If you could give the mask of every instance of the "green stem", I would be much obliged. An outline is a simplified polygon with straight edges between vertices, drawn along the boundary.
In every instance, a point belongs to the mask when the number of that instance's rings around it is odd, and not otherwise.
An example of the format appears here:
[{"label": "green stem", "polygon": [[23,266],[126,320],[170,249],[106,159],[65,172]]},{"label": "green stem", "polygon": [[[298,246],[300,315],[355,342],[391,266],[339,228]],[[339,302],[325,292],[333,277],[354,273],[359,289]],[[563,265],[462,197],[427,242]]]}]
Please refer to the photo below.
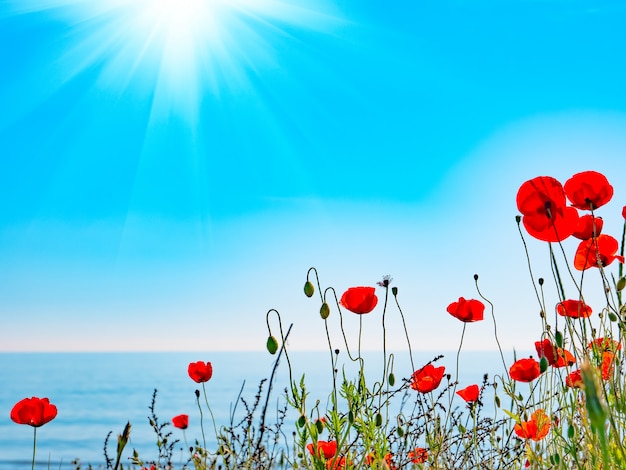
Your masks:
[{"label": "green stem", "polygon": [[33,448],[32,468],[32,470],[34,470],[35,466],[35,462],[36,446],[36,434],[37,428],[35,427],[33,427],[34,431]]}]

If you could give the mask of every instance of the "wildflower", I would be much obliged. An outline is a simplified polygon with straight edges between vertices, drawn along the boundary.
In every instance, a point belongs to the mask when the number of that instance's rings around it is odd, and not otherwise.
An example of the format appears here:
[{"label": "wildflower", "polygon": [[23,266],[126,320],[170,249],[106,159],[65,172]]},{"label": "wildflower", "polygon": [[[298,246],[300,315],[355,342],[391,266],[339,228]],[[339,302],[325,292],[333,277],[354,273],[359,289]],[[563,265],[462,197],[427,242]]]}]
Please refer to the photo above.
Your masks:
[{"label": "wildflower", "polygon": [[421,463],[425,463],[428,457],[428,452],[427,450],[423,448],[418,447],[413,450],[408,452],[408,457],[412,463],[418,464]]},{"label": "wildflower", "polygon": [[194,363],[190,363],[188,367],[188,373],[191,379],[198,383],[208,382],[211,379],[213,371],[211,362],[205,362],[199,361]]},{"label": "wildflower", "polygon": [[390,284],[393,279],[390,275],[384,275],[382,281],[377,282],[377,284],[378,286],[387,288]]},{"label": "wildflower", "polygon": [[327,461],[326,464],[326,468],[329,470],[343,470],[347,467],[349,463],[345,456],[338,456]]},{"label": "wildflower", "polygon": [[541,375],[539,362],[538,362],[532,358],[524,358],[520,359],[513,363],[509,370],[511,376],[514,380],[522,382],[530,382],[537,378]]},{"label": "wildflower", "polygon": [[25,398],[16,403],[10,413],[11,420],[18,424],[24,424],[29,425],[35,428],[42,426],[54,419],[57,415],[57,407],[53,404],[51,404],[48,398],[43,398],[33,397],[31,398]]},{"label": "wildflower", "polygon": [[581,388],[583,384],[582,376],[580,370],[576,370],[567,375],[565,383],[567,387],[576,388]]},{"label": "wildflower", "polygon": [[540,176],[527,181],[521,185],[516,198],[517,206],[523,216],[522,223],[530,235],[542,241],[553,242],[560,241],[570,236],[576,229],[578,221],[578,213],[575,208],[567,207],[564,189],[559,181],[551,177],[545,176]]},{"label": "wildflower", "polygon": [[176,416],[172,418],[172,425],[177,428],[182,429],[187,429],[189,420],[189,416],[185,414],[181,414]]},{"label": "wildflower", "polygon": [[357,314],[366,314],[371,312],[377,304],[378,299],[375,293],[375,287],[351,287],[343,293],[340,301],[341,305],[350,311]]},{"label": "wildflower", "polygon": [[616,254],[618,247],[618,241],[610,235],[602,234],[596,238],[583,241],[579,245],[575,254],[574,261],[574,267],[579,270],[585,270],[591,267],[604,267],[609,265],[616,259],[624,264],[624,258]]},{"label": "wildflower", "polygon": [[610,338],[600,337],[602,338],[597,338],[588,344],[588,348],[591,349],[597,348],[602,351],[610,351],[614,352],[622,349],[621,343]]},{"label": "wildflower", "polygon": [[538,441],[542,439],[548,434],[550,427],[550,420],[543,409],[538,409],[532,413],[530,420],[515,424],[514,431],[521,439],[531,439],[535,441]]},{"label": "wildflower", "polygon": [[411,388],[422,393],[430,392],[434,390],[439,386],[445,372],[445,366],[435,367],[431,364],[427,364],[427,365],[413,373],[412,376]]},{"label": "wildflower", "polygon": [[622,210],[622,215],[625,220],[626,218],[626,206],[624,206]]},{"label": "wildflower", "polygon": [[477,401],[479,396],[479,389],[478,385],[474,384],[467,387],[461,390],[459,390],[455,393],[458,395],[464,400],[469,403]]},{"label": "wildflower", "polygon": [[474,322],[483,320],[485,306],[481,301],[473,299],[467,300],[463,297],[459,297],[458,301],[448,305],[447,312],[458,319],[464,322]]},{"label": "wildflower", "polygon": [[571,352],[558,347],[552,344],[552,342],[547,338],[539,342],[535,342],[535,347],[539,358],[545,357],[550,365],[554,367],[563,367],[567,365],[571,365],[577,361]]},{"label": "wildflower", "polygon": [[564,183],[564,190],[567,197],[571,202],[573,207],[583,210],[594,210],[609,202],[613,195],[613,188],[609,183],[606,177],[600,173],[593,171],[585,171],[574,175]]},{"label": "wildflower", "polygon": [[614,366],[614,362],[615,356],[612,352],[606,351],[602,353],[601,374],[603,380],[609,380],[613,374]]},{"label": "wildflower", "polygon": [[601,217],[596,217],[592,214],[587,214],[580,217],[577,225],[576,229],[572,235],[577,238],[581,240],[587,240],[591,238],[596,237],[600,234],[603,227],[603,221]]},{"label": "wildflower", "polygon": [[[365,460],[366,466],[372,466],[372,468],[385,468],[391,470],[396,470],[397,468],[393,462],[393,455],[390,453],[385,454],[383,458],[379,460],[373,452],[366,456]],[[384,462],[384,467],[376,465]]]},{"label": "wildflower", "polygon": [[317,455],[318,457],[322,457],[327,460],[335,456],[337,449],[337,441],[319,441],[315,444],[311,443],[307,444],[307,448],[312,455]]},{"label": "wildflower", "polygon": [[556,305],[556,309],[557,313],[562,316],[574,318],[586,318],[590,316],[593,310],[581,300],[571,300],[565,300]]}]

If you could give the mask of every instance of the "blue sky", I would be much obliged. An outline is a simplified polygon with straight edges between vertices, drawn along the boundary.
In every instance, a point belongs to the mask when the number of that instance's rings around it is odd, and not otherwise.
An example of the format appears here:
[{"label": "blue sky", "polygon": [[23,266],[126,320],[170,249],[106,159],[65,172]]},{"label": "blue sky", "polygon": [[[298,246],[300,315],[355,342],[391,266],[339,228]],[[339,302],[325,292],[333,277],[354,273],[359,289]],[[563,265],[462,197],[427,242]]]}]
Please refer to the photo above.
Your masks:
[{"label": "blue sky", "polygon": [[[3,0],[0,4],[0,231],[0,351],[260,349],[265,343],[265,311],[277,307],[286,324],[295,323],[290,344],[293,349],[324,349],[325,343],[317,302],[301,295],[308,267],[318,266],[323,286],[333,285],[339,292],[353,285],[372,285],[387,273],[394,277],[416,349],[455,349],[462,328],[444,309],[460,296],[475,297],[472,274],[480,273],[483,291],[495,301],[502,344],[509,348],[528,349],[541,333],[515,222],[515,194],[521,182],[544,173],[564,181],[576,172],[592,169],[605,173],[615,188],[614,201],[603,209],[606,233],[621,234],[621,208],[626,202],[625,5],[616,1],[402,1],[389,5],[379,1],[281,0],[191,0],[183,7],[170,1]],[[468,330],[465,346],[475,349],[495,348],[491,324],[485,322]],[[380,348],[380,311],[367,318],[364,345]],[[403,347],[403,334],[390,327],[391,343]],[[540,260],[547,256],[544,244],[530,244]]]}]

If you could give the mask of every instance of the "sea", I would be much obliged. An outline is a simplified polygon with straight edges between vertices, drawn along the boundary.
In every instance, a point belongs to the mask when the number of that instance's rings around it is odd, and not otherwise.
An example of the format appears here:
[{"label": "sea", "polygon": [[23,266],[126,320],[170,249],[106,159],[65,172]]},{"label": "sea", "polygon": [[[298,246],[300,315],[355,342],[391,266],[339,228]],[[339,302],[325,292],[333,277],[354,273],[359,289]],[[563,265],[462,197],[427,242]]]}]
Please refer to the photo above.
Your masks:
[{"label": "sea", "polygon": [[[31,468],[33,444],[33,427],[12,422],[9,415],[13,405],[23,398],[46,397],[57,406],[58,414],[54,420],[37,429],[36,469],[76,469],[77,465],[71,462],[78,460],[82,468],[106,468],[104,454],[105,440],[109,434],[108,456],[115,457],[117,438],[127,423],[131,423],[130,440],[121,460],[127,465],[134,448],[145,461],[157,459],[158,454],[156,435],[149,421],[151,403],[156,389],[155,412],[160,424],[169,423],[172,417],[181,414],[189,414],[189,428],[183,431],[166,424],[164,430],[180,441],[176,446],[175,459],[184,463],[188,454],[183,449],[185,443],[202,442],[200,415],[196,394],[199,389],[207,447],[215,446],[213,425],[204,400],[204,390],[218,429],[245,416],[245,407],[238,397],[243,398],[249,406],[253,403],[262,381],[271,376],[278,354],[274,356],[265,351],[255,352],[156,352],[106,353],[0,353],[0,470],[15,470]],[[309,411],[319,399],[321,411],[326,408],[332,387],[333,374],[330,351],[296,351],[280,357],[269,398],[268,423],[277,416],[277,410],[285,403],[284,391],[292,379],[300,382],[303,376],[308,395]],[[504,366],[498,351],[462,351],[459,358],[458,375],[460,387],[482,382],[484,374],[503,374]],[[419,368],[440,354],[444,356],[436,364],[446,366],[446,372],[456,378],[457,352],[420,352],[413,352],[413,363],[408,352],[394,352],[394,374],[398,382],[410,376],[413,366]],[[190,379],[187,373],[188,363],[198,361],[211,361],[214,375],[203,387]],[[363,352],[366,379],[374,381],[382,378],[383,352]],[[357,367],[340,354],[338,358],[339,374],[355,377]],[[285,421],[285,436],[290,436],[298,415],[292,411]],[[263,382],[261,404],[266,400],[269,380]],[[505,357],[505,362],[511,364],[512,357]],[[458,406],[465,403],[458,399]]]}]

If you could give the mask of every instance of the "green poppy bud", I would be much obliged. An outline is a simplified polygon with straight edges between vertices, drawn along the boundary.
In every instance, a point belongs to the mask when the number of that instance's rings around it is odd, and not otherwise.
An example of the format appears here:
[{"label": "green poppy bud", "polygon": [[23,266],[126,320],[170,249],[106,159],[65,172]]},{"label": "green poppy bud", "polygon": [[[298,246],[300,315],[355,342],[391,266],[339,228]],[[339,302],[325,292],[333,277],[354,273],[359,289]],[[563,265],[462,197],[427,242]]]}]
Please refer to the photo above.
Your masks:
[{"label": "green poppy bud", "polygon": [[398,292],[398,288],[394,286],[393,288],[392,286],[392,294],[395,296],[397,296]]},{"label": "green poppy bud", "polygon": [[563,346],[563,334],[559,331],[557,330],[555,333],[555,340],[557,347],[562,348]]},{"label": "green poppy bud", "polygon": [[574,439],[575,433],[575,429],[573,425],[571,424],[569,424],[567,431],[568,438],[570,439]]},{"label": "green poppy bud", "polygon": [[393,387],[395,384],[395,375],[392,373],[390,373],[388,378],[388,382],[391,387]]},{"label": "green poppy bud", "polygon": [[617,321],[617,317],[613,312],[609,312],[608,314],[610,322],[615,322]]},{"label": "green poppy bud", "polygon": [[375,425],[378,427],[382,426],[383,419],[381,413],[376,413],[375,418]]},{"label": "green poppy bud", "polygon": [[397,429],[397,433],[400,438],[404,436],[404,431],[402,427],[400,426],[398,426]]},{"label": "green poppy bud", "polygon": [[324,428],[324,423],[321,419],[317,419],[319,420],[316,420],[315,425],[318,432],[319,433],[321,434],[323,432]]},{"label": "green poppy bud", "polygon": [[350,424],[354,423],[354,414],[352,410],[350,410],[348,414],[348,420]]},{"label": "green poppy bud", "polygon": [[330,309],[329,305],[325,302],[324,302],[321,307],[320,310],[320,315],[322,319],[326,320],[328,317],[330,313]]},{"label": "green poppy bud", "polygon": [[307,297],[312,297],[314,293],[314,285],[309,281],[307,281],[304,286],[304,292]]},{"label": "green poppy bud", "polygon": [[499,396],[495,395],[495,396],[494,400],[497,408],[500,408],[501,404],[501,402]]},{"label": "green poppy bud", "polygon": [[618,281],[616,286],[618,291],[622,291],[626,286],[626,277],[621,277]]},{"label": "green poppy bud", "polygon": [[269,353],[273,355],[277,352],[278,347],[278,343],[276,338],[274,336],[270,335],[267,340],[266,347]]},{"label": "green poppy bud", "polygon": [[306,422],[306,417],[303,415],[302,415],[298,418],[297,422],[297,426],[301,428],[305,426]]},{"label": "green poppy bud", "polygon": [[548,360],[544,355],[540,360],[540,372],[543,373],[546,371],[549,365]]}]

